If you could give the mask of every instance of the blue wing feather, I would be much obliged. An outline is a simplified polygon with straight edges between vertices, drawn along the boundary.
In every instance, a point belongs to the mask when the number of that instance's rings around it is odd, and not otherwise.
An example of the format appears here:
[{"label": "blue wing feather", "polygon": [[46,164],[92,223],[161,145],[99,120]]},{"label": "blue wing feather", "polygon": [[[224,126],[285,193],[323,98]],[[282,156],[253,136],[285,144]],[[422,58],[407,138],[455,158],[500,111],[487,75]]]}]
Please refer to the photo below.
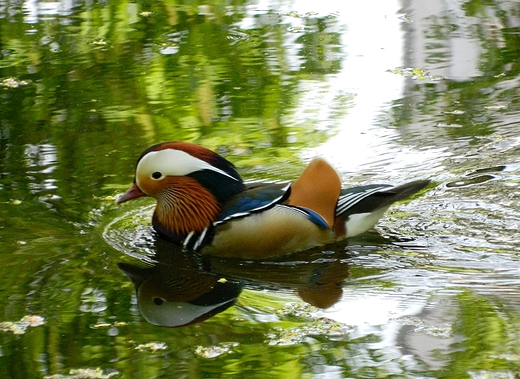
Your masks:
[{"label": "blue wing feather", "polygon": [[330,227],[322,216],[310,209],[301,207],[294,207],[304,212],[309,220],[318,226],[325,229],[330,229]]},{"label": "blue wing feather", "polygon": [[274,205],[282,202],[287,198],[290,185],[290,183],[272,183],[268,184],[262,183],[250,183],[246,190],[236,195],[229,201],[223,205],[223,209],[217,218],[215,225],[231,218],[240,217],[244,216],[253,212],[266,209]]}]

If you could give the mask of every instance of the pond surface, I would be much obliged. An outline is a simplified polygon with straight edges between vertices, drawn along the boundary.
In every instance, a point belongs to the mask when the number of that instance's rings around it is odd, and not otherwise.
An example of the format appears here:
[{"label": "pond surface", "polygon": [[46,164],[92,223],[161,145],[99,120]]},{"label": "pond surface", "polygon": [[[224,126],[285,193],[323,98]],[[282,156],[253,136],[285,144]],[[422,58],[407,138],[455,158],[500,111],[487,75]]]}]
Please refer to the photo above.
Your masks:
[{"label": "pond surface", "polygon": [[[0,2],[0,378],[375,378],[517,378],[520,374],[520,190],[520,4],[516,1],[452,1],[384,0],[368,2],[257,0],[199,2],[175,0],[159,2]],[[153,202],[144,199],[115,207],[113,199],[133,181],[135,160],[146,147],[165,140],[188,140],[215,150],[233,162],[245,179],[294,180],[312,157],[323,156],[338,169],[346,185],[404,182],[429,178],[433,182],[425,191],[392,207],[376,229],[346,242],[268,262],[212,260],[202,279],[219,282],[230,297],[225,310],[202,322],[181,328],[167,328],[148,323],[140,312],[134,286],[121,269],[165,253],[148,229]],[[330,290],[311,294],[307,285],[318,275]],[[173,260],[186,270],[201,263],[180,253]]]}]

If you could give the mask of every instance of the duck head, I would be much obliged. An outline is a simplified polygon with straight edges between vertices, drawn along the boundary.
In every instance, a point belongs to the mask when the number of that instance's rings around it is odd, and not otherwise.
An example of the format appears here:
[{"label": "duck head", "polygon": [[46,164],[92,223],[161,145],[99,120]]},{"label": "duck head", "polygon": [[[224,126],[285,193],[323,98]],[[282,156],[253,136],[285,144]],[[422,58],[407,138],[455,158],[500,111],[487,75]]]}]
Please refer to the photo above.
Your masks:
[{"label": "duck head", "polygon": [[144,196],[151,196],[157,200],[152,223],[157,232],[169,239],[180,242],[191,232],[201,232],[215,221],[221,209],[221,204],[244,189],[243,181],[231,162],[210,150],[191,143],[174,141],[154,145],[144,151],[139,158],[137,162],[134,182],[128,191],[119,197],[115,202],[118,204]]}]

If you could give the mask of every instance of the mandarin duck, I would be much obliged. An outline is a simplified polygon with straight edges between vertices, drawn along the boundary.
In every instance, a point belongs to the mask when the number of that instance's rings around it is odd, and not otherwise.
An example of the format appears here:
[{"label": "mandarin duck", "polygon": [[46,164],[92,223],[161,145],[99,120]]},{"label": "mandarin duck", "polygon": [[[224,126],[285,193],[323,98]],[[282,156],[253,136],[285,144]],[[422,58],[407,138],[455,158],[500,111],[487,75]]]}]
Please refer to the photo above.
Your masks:
[{"label": "mandarin duck", "polygon": [[280,183],[244,182],[233,164],[213,151],[192,143],[173,141],[151,146],[142,153],[137,162],[134,182],[127,192],[115,199],[118,204],[144,196],[152,196],[157,202],[152,218],[153,228],[161,237],[181,245],[184,249],[222,257],[256,259],[278,256],[330,243],[358,235],[374,227],[392,203],[404,199],[428,186],[429,180],[418,180],[398,186],[375,184],[343,189],[339,175],[323,158],[314,158],[293,183]]}]

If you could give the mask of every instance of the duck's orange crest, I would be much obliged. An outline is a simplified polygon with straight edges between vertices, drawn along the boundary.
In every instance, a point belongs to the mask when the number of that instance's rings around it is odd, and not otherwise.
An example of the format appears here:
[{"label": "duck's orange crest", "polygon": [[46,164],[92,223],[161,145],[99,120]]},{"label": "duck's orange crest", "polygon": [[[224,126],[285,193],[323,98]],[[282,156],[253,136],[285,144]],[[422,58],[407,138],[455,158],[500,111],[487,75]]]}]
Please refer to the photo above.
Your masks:
[{"label": "duck's orange crest", "polygon": [[341,190],[341,181],[339,175],[332,166],[322,158],[315,158],[306,168],[295,182],[291,185],[291,193],[289,199],[289,204],[310,209],[316,212],[324,218],[330,228],[333,228],[335,220],[335,212],[336,206]]}]

